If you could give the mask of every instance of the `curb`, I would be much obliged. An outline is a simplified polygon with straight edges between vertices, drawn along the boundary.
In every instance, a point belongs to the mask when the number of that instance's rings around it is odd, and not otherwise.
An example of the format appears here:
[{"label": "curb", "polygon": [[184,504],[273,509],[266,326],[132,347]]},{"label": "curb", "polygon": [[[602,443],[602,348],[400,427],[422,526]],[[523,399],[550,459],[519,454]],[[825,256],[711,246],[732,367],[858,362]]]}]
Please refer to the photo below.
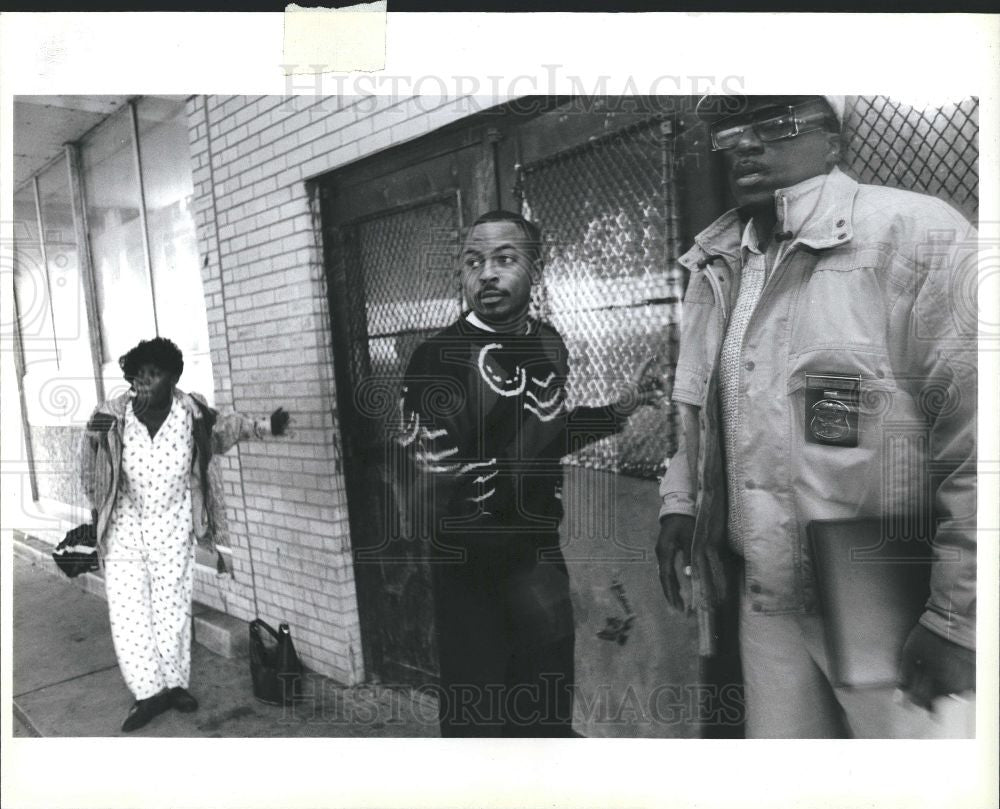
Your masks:
[{"label": "curb", "polygon": [[43,735],[35,725],[30,718],[18,704],[15,698],[11,702],[14,720],[25,728],[30,736],[36,738],[43,738]]}]

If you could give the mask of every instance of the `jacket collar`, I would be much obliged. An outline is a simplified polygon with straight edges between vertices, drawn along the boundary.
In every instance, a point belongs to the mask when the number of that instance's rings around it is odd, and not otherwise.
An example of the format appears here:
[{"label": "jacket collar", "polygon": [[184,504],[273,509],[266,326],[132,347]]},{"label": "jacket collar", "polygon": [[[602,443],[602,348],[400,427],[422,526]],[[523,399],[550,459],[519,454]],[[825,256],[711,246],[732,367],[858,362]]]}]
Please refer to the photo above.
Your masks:
[{"label": "jacket collar", "polygon": [[[795,186],[775,192],[776,210],[781,228],[794,234],[789,249],[797,243],[817,251],[848,243],[853,237],[852,213],[854,200],[858,190],[858,183],[835,167],[819,185],[808,180]],[[738,264],[743,228],[737,209],[730,209],[696,236],[694,246],[678,260],[691,272],[703,270],[705,259],[720,255],[732,265]]]},{"label": "jacket collar", "polygon": [[[469,311],[464,318],[464,322],[478,330],[498,334],[502,336],[510,336],[514,332],[500,332],[496,329],[483,321],[474,311]],[[530,334],[535,324],[529,316],[526,322],[524,330],[518,334]]]},{"label": "jacket collar", "polygon": [[[123,423],[128,405],[131,399],[127,392],[121,395],[105,401],[97,408],[98,412],[114,417],[119,423]],[[194,419],[201,419],[208,409],[207,405],[203,405],[197,394],[188,394],[175,387],[172,394],[175,401],[179,402],[191,414]]]},{"label": "jacket collar", "polygon": [[781,189],[775,193],[777,210],[782,229],[793,233],[792,245],[799,243],[816,250],[828,249],[849,242],[853,237],[853,227],[852,216],[854,200],[858,190],[858,183],[835,167],[818,186],[808,181],[788,189]]}]

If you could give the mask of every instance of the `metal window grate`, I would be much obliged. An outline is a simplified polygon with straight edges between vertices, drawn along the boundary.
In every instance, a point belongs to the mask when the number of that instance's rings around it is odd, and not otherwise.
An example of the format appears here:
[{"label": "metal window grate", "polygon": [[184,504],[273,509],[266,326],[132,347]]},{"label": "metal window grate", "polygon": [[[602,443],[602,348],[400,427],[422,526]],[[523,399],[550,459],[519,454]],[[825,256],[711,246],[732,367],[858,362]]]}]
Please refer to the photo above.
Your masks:
[{"label": "metal window grate", "polygon": [[429,331],[443,328],[455,319],[459,312],[459,286],[455,266],[457,238],[456,223],[456,201],[453,194],[443,199],[430,200],[360,221],[355,226],[359,249],[363,257],[362,267],[369,335],[386,335],[415,330]]},{"label": "metal window grate", "polygon": [[[570,352],[568,390],[571,404],[602,404],[615,400],[632,371],[648,356],[656,356],[669,389],[676,358],[683,275],[676,262],[680,250],[672,162],[672,128],[668,120],[653,119],[525,166],[521,180],[524,214],[542,226],[545,243],[544,281],[535,309],[560,332]],[[670,408],[640,410],[620,435],[593,444],[566,458],[569,463],[652,478],[662,472],[663,461],[676,450],[675,420]]]},{"label": "metal window grate", "polygon": [[[456,319],[460,310],[460,293],[456,265],[458,239],[457,200],[453,194],[445,198],[427,200],[361,220],[345,228],[350,256],[363,277],[364,326],[356,325],[356,332],[367,334],[367,356],[354,359],[359,379],[386,380],[394,401],[409,358],[421,342]],[[359,318],[361,313],[355,310],[354,317]]]},{"label": "metal window grate", "polygon": [[935,107],[919,107],[885,96],[848,96],[844,122],[845,170],[861,182],[897,187],[933,195],[955,206],[973,223],[978,218],[978,118],[979,104],[977,98],[972,97]]}]

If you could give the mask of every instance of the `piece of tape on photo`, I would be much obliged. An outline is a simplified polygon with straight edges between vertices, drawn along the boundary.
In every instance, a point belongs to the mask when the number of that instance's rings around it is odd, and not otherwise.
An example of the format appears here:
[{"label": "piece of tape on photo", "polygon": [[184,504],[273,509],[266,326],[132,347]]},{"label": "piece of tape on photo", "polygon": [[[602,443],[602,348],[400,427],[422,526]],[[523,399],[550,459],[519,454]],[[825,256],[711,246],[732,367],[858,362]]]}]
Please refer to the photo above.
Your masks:
[{"label": "piece of tape on photo", "polygon": [[385,69],[387,1],[380,2],[363,3],[343,8],[306,8],[293,4],[287,5],[283,16],[283,62],[290,74],[326,72],[367,72]]}]

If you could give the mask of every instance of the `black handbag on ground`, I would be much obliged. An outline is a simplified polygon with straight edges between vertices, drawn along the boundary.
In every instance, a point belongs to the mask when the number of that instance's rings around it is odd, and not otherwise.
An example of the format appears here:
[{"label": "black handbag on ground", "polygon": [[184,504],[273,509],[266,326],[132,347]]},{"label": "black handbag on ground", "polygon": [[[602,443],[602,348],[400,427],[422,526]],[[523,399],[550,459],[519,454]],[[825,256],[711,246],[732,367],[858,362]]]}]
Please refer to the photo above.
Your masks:
[{"label": "black handbag on ground", "polygon": [[249,656],[253,693],[258,700],[272,705],[289,705],[301,696],[302,665],[295,651],[288,623],[280,623],[278,632],[258,617],[249,623]]},{"label": "black handbag on ground", "polygon": [[70,578],[74,578],[82,573],[95,571],[99,569],[96,528],[93,524],[81,524],[67,532],[64,538],[57,546],[51,555],[56,564],[63,573]]}]

